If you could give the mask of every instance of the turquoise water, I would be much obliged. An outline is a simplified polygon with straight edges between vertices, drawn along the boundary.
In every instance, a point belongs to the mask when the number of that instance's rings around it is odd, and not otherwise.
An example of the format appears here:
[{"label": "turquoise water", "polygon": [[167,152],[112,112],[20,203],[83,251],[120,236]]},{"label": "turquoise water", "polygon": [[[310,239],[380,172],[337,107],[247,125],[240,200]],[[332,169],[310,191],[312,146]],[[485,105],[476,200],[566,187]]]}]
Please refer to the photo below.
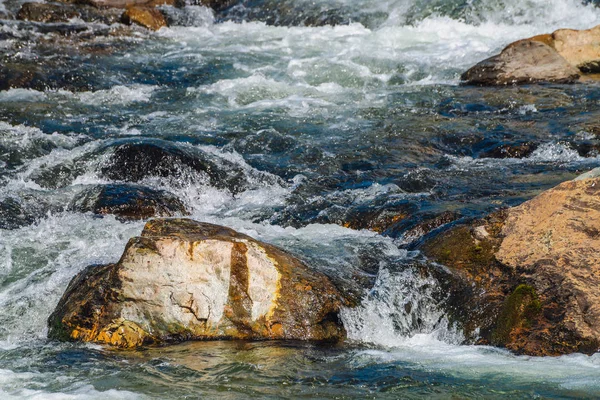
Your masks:
[{"label": "turquoise water", "polygon": [[[599,356],[571,355],[552,359],[516,356],[499,349],[471,346],[457,327],[447,324],[438,282],[421,277],[415,266],[421,259],[404,234],[420,221],[448,210],[461,219],[482,216],[500,207],[519,204],[543,190],[600,165],[598,129],[600,86],[596,83],[573,85],[538,85],[490,89],[459,86],[459,73],[514,40],[562,27],[586,28],[600,24],[600,9],[577,1],[419,1],[250,1],[218,15],[200,6],[167,11],[176,25],[153,34],[141,29],[126,37],[110,35],[110,27],[76,22],[50,28],[35,24],[0,21],[1,62],[40,66],[40,78],[23,86],[0,92],[0,388],[1,398],[245,398],[249,396],[279,398],[450,398],[592,398],[600,396]],[[123,222],[111,216],[100,217],[79,208],[81,195],[100,185],[131,183],[168,191],[182,200],[193,218],[230,227],[289,250],[345,286],[363,294],[363,305],[342,314],[350,340],[335,347],[293,342],[206,342],[122,352],[95,346],[51,342],[46,339],[46,321],[72,277],[89,264],[117,261],[128,239],[140,233],[144,222]],[[137,177],[112,174],[114,152],[126,145],[146,145],[187,156],[171,159],[172,169]],[[390,212],[407,216],[378,233],[362,228]],[[527,144],[528,153],[508,158],[501,148]],[[189,158],[211,164],[214,175],[190,167]],[[6,1],[3,6],[11,11],[19,4]]]}]

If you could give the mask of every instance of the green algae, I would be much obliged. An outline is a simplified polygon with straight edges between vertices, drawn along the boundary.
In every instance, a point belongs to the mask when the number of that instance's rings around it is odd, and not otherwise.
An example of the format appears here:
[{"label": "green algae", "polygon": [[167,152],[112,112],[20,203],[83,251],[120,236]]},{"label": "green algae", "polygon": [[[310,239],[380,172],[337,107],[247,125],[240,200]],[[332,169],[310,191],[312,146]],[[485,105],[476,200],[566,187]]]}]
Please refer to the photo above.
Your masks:
[{"label": "green algae", "polygon": [[536,291],[532,286],[524,284],[519,284],[515,289],[505,300],[496,325],[491,337],[492,344],[497,345],[506,345],[510,340],[510,336],[514,329],[518,328],[529,329],[532,327],[533,323],[540,313],[542,307]]}]

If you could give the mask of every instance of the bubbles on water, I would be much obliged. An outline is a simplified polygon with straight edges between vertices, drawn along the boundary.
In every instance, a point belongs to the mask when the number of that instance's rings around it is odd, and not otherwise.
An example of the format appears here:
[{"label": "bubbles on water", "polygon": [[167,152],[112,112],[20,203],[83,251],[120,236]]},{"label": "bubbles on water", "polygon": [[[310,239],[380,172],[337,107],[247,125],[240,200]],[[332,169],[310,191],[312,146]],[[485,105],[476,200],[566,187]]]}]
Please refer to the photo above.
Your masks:
[{"label": "bubbles on water", "polygon": [[6,369],[0,369],[0,396],[6,400],[28,399],[33,400],[95,400],[93,399],[121,400],[147,399],[147,396],[124,390],[112,389],[104,391],[100,391],[88,384],[77,383],[73,383],[60,391],[50,391],[53,382],[60,381],[67,384],[70,379],[63,376],[61,372],[55,373],[25,372],[16,372]]},{"label": "bubbles on water", "polygon": [[162,11],[167,15],[167,21],[169,26],[200,27],[207,27],[214,24],[215,17],[214,12],[211,8],[207,7],[187,4],[184,8],[168,7],[162,7]]},{"label": "bubbles on water", "polygon": [[102,105],[106,104],[115,105],[128,105],[135,102],[149,102],[152,94],[157,88],[156,86],[146,85],[134,85],[128,86],[118,85],[106,90],[100,90],[92,92],[84,92],[74,95],[83,103],[89,105]]}]

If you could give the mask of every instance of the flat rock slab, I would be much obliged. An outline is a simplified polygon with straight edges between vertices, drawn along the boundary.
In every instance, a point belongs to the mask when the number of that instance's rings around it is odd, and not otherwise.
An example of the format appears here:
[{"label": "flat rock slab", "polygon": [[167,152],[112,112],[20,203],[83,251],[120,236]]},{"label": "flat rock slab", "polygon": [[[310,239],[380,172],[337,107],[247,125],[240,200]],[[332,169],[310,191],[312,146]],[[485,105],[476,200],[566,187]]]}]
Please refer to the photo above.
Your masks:
[{"label": "flat rock slab", "polygon": [[344,302],[339,292],[325,275],[312,270],[302,262],[284,251],[224,227],[185,219],[157,219],[147,223],[141,235],[130,240],[120,261],[116,264],[88,267],[73,279],[49,320],[49,337],[61,340],[73,340],[108,344],[120,347],[134,347],[146,344],[157,344],[192,339],[280,339],[336,341],[345,338],[345,331],[337,315]]}]

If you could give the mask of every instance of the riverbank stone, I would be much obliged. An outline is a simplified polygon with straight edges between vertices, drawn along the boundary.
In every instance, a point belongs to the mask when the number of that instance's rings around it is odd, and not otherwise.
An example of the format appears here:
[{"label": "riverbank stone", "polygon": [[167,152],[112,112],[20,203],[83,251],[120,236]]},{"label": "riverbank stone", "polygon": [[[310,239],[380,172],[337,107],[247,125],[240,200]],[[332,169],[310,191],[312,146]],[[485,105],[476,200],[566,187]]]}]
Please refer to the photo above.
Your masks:
[{"label": "riverbank stone", "polygon": [[345,301],[328,277],[315,271],[287,252],[225,227],[186,219],[156,219],[147,223],[141,235],[130,239],[120,260],[114,264],[89,267],[74,277],[49,320],[49,337],[53,339],[99,343],[125,348],[187,340],[228,339],[280,339],[336,341],[345,338],[345,331],[337,314]]}]

